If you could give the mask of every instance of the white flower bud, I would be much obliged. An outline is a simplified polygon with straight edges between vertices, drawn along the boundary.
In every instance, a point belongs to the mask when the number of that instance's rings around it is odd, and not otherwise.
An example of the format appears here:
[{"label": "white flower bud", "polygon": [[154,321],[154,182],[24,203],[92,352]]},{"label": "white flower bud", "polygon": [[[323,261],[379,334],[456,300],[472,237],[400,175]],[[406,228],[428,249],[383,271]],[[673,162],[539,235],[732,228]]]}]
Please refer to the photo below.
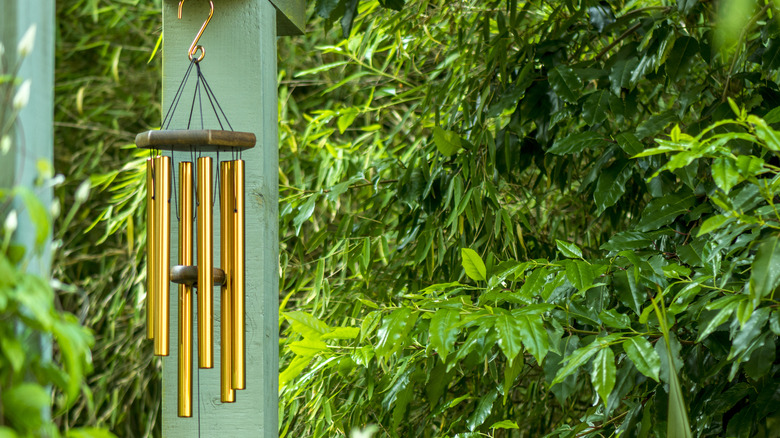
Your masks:
[{"label": "white flower bud", "polygon": [[87,201],[90,191],[91,185],[89,180],[86,180],[81,183],[76,192],[74,197],[76,203],[80,205]]},{"label": "white flower bud", "polygon": [[6,155],[10,150],[12,144],[10,135],[4,135],[0,141],[0,155]]},{"label": "white flower bud", "polygon": [[36,31],[36,25],[32,24],[28,29],[20,41],[18,47],[18,52],[20,57],[25,57],[33,50],[35,41]]},{"label": "white flower bud", "polygon": [[58,218],[61,212],[61,205],[58,199],[55,198],[52,202],[51,206],[50,207],[50,213],[52,218]]},{"label": "white flower bud", "polygon": [[16,211],[12,210],[8,215],[5,220],[4,225],[4,231],[8,234],[13,233],[17,228],[18,224],[18,220]]},{"label": "white flower bud", "polygon": [[28,79],[20,86],[13,100],[13,105],[14,109],[18,111],[25,107],[29,101],[31,85],[31,81],[32,80]]}]

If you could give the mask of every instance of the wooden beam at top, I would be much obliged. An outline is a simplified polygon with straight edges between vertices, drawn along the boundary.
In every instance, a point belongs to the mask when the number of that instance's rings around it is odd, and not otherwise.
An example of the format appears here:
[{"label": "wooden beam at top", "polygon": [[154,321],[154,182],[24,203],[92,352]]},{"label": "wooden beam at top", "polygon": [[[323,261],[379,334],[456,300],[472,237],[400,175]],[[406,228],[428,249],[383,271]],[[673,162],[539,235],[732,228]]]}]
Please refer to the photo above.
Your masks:
[{"label": "wooden beam at top", "polygon": [[278,11],[276,20],[277,28],[277,35],[282,36],[299,35],[304,34],[306,17],[306,4],[305,0],[271,0],[271,2]]}]

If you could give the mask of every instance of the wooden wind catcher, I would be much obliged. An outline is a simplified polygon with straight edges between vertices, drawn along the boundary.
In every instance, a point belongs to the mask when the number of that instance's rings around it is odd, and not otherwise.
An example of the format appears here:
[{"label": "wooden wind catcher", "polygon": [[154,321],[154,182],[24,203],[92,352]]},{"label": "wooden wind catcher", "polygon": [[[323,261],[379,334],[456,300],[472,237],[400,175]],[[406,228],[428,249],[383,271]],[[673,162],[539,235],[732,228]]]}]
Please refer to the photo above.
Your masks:
[{"label": "wooden wind catcher", "polygon": [[[198,65],[205,55],[205,49],[197,44],[213,14],[214,8],[210,0],[211,11],[188,51],[190,65],[162,123],[163,130],[139,133],[136,139],[137,147],[150,150],[150,157],[147,161],[147,219],[148,225],[147,248],[147,338],[154,341],[154,355],[168,356],[170,348],[170,282],[178,284],[179,310],[178,416],[192,417],[193,353],[193,292],[197,291],[198,368],[214,368],[213,318],[214,286],[220,286],[220,344],[221,402],[236,401],[236,390],[246,389],[245,298],[245,200],[244,161],[240,158],[242,150],[254,147],[256,140],[254,133],[234,132]],[[178,130],[168,129],[193,67],[198,73],[187,129]],[[221,267],[214,267],[214,244],[212,210],[215,199],[219,198],[220,237],[219,244]],[[169,267],[170,258],[172,202],[174,206],[174,216],[179,222],[178,249],[178,265]],[[214,111],[220,129],[203,129],[203,96]],[[176,178],[174,170],[176,152],[188,153],[192,160],[178,162],[178,189],[174,188]],[[190,129],[196,106],[200,109],[201,130]],[[231,153],[233,160],[219,162],[219,152]],[[215,169],[214,160],[204,153],[215,153],[219,169]],[[183,0],[179,4],[179,19],[182,12]],[[171,156],[163,155],[162,151],[170,151]],[[224,129],[223,120],[230,130]]]}]

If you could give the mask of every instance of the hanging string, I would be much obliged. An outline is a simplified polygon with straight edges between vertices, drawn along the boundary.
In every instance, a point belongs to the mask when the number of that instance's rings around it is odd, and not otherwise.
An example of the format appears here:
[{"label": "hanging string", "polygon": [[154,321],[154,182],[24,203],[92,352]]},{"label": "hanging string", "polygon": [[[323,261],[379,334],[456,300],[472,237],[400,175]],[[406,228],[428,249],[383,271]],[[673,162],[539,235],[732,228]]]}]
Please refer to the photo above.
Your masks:
[{"label": "hanging string", "polygon": [[161,125],[164,129],[168,129],[173,118],[173,115],[178,107],[180,101],[187,82],[190,76],[193,66],[195,63],[193,60],[190,64],[176,92],[169,108],[164,117],[163,121]]}]

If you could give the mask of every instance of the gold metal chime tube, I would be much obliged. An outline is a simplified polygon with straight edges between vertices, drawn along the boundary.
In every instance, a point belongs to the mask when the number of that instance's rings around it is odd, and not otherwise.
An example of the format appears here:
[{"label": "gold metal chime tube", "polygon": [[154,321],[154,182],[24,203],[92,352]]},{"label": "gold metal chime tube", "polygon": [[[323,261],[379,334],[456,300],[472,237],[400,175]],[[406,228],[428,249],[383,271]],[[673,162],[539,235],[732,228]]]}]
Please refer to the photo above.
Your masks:
[{"label": "gold metal chime tube", "polygon": [[[178,381],[179,385],[178,412],[179,417],[192,417],[193,402],[193,290],[198,287],[198,367],[213,368],[213,237],[212,204],[213,197],[212,158],[200,157],[194,167],[192,162],[179,162],[179,211],[178,262],[181,267],[197,267],[197,280],[194,284],[194,268],[192,280],[183,280],[178,269],[174,281],[180,283],[178,290],[179,310]],[[221,402],[236,402],[236,390],[246,389],[245,290],[245,164],[243,160],[220,162],[220,258],[225,281],[221,288],[220,336],[221,348]],[[170,221],[172,168],[170,157],[157,156],[147,161],[148,248],[147,338],[154,340],[154,355],[165,356],[169,355],[170,295]],[[197,199],[197,230],[193,230],[193,212]],[[193,246],[194,233],[198,244]],[[197,250],[197,261],[192,255]]]},{"label": "gold metal chime tube", "polygon": [[197,221],[197,252],[198,274],[197,278],[198,292],[198,355],[200,368],[213,368],[213,280],[212,276],[213,258],[212,248],[213,244],[213,228],[211,214],[212,202],[212,159],[208,157],[202,157],[197,159],[197,176],[198,180],[197,189],[198,204]]},{"label": "gold metal chime tube", "polygon": [[231,237],[234,231],[233,212],[232,179],[232,162],[220,162],[220,169],[221,174],[220,197],[221,227],[220,254],[222,268],[226,274],[226,281],[221,290],[221,386],[221,402],[235,402],[235,391],[232,380],[234,340],[233,308],[234,304],[232,299],[234,284],[233,268],[234,264],[234,255]]},{"label": "gold metal chime tube", "polygon": [[[179,417],[192,417],[192,378],[193,372],[192,365],[192,298],[193,286],[180,283],[179,288],[179,386],[178,413]],[[193,167],[192,162],[180,162],[179,167],[180,188],[179,253],[179,264],[185,266],[191,266],[193,262],[192,240],[193,234],[192,226],[193,210]]]},{"label": "gold metal chime tube", "polygon": [[232,278],[232,307],[233,337],[232,384],[235,389],[246,389],[245,328],[245,272],[244,193],[244,160],[237,160],[232,162],[232,176],[230,180],[234,190],[232,210],[234,218],[232,232],[229,237],[232,243],[234,256],[231,264]]},{"label": "gold metal chime tube", "polygon": [[154,171],[154,210],[155,245],[154,249],[155,271],[155,287],[153,291],[154,297],[153,302],[155,319],[153,324],[154,328],[154,355],[167,356],[169,352],[169,312],[170,272],[168,268],[168,262],[170,258],[170,214],[171,162],[170,157],[159,156],[155,158]]},{"label": "gold metal chime tube", "polygon": [[155,318],[154,303],[157,264],[155,258],[156,246],[155,237],[157,228],[156,223],[154,193],[154,177],[153,179],[156,158],[149,158],[146,163],[147,177],[147,299],[147,339],[154,339],[154,322]]}]

